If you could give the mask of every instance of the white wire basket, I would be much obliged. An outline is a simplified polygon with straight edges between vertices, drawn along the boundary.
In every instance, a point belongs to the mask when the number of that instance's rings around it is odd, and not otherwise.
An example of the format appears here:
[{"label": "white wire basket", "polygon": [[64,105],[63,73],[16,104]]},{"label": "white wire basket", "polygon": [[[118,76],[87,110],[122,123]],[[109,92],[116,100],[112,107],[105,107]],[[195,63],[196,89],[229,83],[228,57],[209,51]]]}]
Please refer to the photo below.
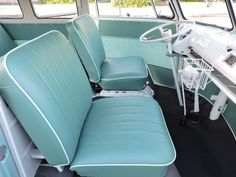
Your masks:
[{"label": "white wire basket", "polygon": [[183,84],[189,89],[196,89],[196,90],[200,89],[204,90],[206,86],[208,83],[208,79],[210,75],[213,70],[213,67],[211,66],[202,59],[190,58],[184,58],[183,60],[182,79]]}]

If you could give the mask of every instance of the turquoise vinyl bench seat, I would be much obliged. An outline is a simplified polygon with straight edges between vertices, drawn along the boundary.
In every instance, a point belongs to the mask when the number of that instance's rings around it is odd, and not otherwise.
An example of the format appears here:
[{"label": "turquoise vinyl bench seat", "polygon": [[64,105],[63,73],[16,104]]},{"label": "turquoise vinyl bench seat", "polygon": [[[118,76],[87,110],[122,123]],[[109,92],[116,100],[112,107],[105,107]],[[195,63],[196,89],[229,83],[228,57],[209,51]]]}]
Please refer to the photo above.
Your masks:
[{"label": "turquoise vinyl bench seat", "polygon": [[146,81],[148,76],[148,72],[143,58],[136,56],[125,57],[119,58],[110,58],[106,56],[103,45],[102,40],[96,25],[93,20],[89,15],[83,15],[70,20],[66,25],[69,36],[85,68],[91,82],[96,83],[106,90],[140,90],[144,89]]},{"label": "turquoise vinyl bench seat", "polygon": [[157,102],[151,97],[136,96],[103,98],[92,101],[93,93],[85,72],[76,52],[64,35],[57,31],[51,31],[18,47],[7,53],[0,62],[0,92],[3,97],[39,150],[43,155],[51,166],[61,167],[69,165],[71,170],[76,171],[80,176],[95,177],[164,177],[170,164],[175,160],[176,153],[171,139],[169,135],[161,109]]},{"label": "turquoise vinyl bench seat", "polygon": [[86,176],[90,173],[90,176],[113,177],[151,177],[164,176],[166,173],[169,165],[172,164],[175,158],[175,151],[167,130],[160,106],[151,97],[116,97],[112,98],[106,98],[98,100],[93,103],[88,115],[81,135],[79,144],[76,155],[71,165],[71,170],[76,171],[82,176]]}]

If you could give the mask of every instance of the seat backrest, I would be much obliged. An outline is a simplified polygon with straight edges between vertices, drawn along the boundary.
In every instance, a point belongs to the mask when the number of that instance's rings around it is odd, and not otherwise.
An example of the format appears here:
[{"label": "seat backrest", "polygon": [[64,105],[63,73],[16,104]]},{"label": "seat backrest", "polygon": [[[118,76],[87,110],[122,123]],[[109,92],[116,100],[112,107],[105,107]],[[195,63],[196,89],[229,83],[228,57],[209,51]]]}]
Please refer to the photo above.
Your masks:
[{"label": "seat backrest", "polygon": [[79,59],[75,51],[63,34],[57,31],[53,31],[45,34],[14,49],[5,55],[3,59],[0,63],[0,92],[24,128],[38,148],[45,157],[49,164],[56,166],[63,166],[70,163],[74,156],[77,146],[82,127],[92,102],[92,91],[85,72]]},{"label": "seat backrest", "polygon": [[90,82],[99,82],[101,75],[101,66],[103,63],[105,59],[105,53],[103,45],[99,31],[95,23],[92,18],[88,15],[83,15],[78,17],[77,17],[69,21],[66,25],[69,35],[69,37],[77,51],[78,55],[79,55],[88,74]]},{"label": "seat backrest", "polygon": [[16,45],[9,35],[5,30],[1,24],[0,26],[0,56],[2,56],[6,54],[7,52],[16,47]]}]

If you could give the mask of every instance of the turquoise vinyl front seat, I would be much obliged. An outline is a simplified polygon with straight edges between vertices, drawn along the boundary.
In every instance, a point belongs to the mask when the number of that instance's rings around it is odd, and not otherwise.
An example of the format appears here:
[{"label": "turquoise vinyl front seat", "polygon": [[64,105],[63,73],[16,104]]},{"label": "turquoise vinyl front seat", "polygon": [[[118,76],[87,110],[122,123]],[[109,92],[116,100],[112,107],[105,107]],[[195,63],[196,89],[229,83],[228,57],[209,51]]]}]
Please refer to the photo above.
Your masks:
[{"label": "turquoise vinyl front seat", "polygon": [[71,170],[75,171],[82,176],[95,177],[164,177],[170,164],[175,160],[176,153],[165,123],[161,109],[157,102],[151,97],[136,96],[103,98],[92,102],[93,93],[84,70],[76,52],[64,35],[57,31],[51,31],[16,48],[6,54],[0,63],[0,92],[3,97],[39,150],[44,156],[49,164],[53,166],[62,166],[69,165]]},{"label": "turquoise vinyl front seat", "polygon": [[140,90],[144,88],[148,75],[144,60],[140,57],[135,56],[119,58],[110,58],[106,57],[103,45],[99,31],[97,27],[92,18],[88,15],[83,15],[69,21],[66,25],[70,38],[80,57],[89,77],[89,80],[94,83],[96,83],[106,90]]}]

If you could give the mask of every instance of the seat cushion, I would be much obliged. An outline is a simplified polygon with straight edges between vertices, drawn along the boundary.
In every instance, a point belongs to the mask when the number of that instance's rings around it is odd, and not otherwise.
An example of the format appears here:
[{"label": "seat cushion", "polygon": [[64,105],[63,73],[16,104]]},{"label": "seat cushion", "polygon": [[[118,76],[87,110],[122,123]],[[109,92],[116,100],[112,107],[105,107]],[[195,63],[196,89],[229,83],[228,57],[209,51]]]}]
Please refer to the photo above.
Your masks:
[{"label": "seat cushion", "polygon": [[108,90],[140,90],[144,88],[145,84],[148,74],[145,64],[144,60],[140,57],[132,56],[133,57],[114,58],[110,58],[105,60],[104,64],[102,66],[102,73],[101,80],[99,84],[103,89]]},{"label": "seat cushion", "polygon": [[71,165],[71,169],[77,172],[80,176],[101,177],[152,177],[162,177],[166,174],[168,166],[175,160],[176,153],[167,129],[160,106],[150,97],[136,97],[117,97],[100,99],[94,102],[88,115],[81,135],[76,155]]}]

